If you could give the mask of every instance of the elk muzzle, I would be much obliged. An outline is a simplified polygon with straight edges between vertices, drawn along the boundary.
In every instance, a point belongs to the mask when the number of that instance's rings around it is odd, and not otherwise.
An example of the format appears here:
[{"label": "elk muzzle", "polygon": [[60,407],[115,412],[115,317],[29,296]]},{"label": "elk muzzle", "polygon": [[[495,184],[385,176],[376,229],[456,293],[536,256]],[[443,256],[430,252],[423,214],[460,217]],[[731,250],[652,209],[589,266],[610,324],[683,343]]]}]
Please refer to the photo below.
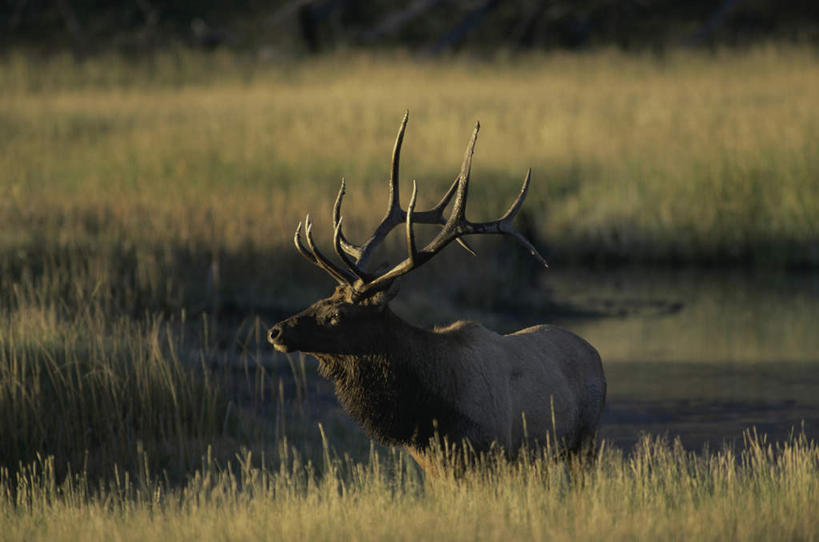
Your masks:
[{"label": "elk muzzle", "polygon": [[267,338],[269,343],[271,343],[277,351],[286,353],[292,351],[287,345],[285,341],[285,327],[288,325],[286,320],[275,325],[268,330]]}]

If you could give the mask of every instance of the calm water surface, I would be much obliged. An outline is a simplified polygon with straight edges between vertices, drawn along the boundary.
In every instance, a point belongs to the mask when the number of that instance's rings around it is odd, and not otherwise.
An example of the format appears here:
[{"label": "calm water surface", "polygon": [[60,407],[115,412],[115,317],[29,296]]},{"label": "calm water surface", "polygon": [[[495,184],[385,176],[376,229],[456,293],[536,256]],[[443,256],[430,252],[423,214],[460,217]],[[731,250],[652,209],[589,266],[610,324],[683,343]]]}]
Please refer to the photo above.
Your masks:
[{"label": "calm water surface", "polygon": [[727,441],[741,444],[743,431],[753,427],[773,440],[786,439],[791,432],[804,430],[809,437],[819,441],[819,274],[728,273],[724,271],[664,273],[643,271],[624,271],[604,274],[559,275],[554,279],[556,298],[598,313],[594,318],[564,318],[561,323],[585,336],[602,354],[608,381],[608,400],[603,422],[603,436],[621,446],[632,446],[642,433],[661,434],[679,438],[687,449],[701,449],[706,443],[712,448]]},{"label": "calm water surface", "polygon": [[644,433],[679,436],[685,448],[699,450],[707,443],[712,449],[727,441],[742,444],[742,432],[752,427],[776,441],[786,439],[791,431],[804,431],[811,438],[819,441],[819,364],[802,362],[711,363],[703,362],[658,363],[654,362],[620,362],[607,366],[609,394],[603,421],[603,437],[621,446],[630,447]]}]

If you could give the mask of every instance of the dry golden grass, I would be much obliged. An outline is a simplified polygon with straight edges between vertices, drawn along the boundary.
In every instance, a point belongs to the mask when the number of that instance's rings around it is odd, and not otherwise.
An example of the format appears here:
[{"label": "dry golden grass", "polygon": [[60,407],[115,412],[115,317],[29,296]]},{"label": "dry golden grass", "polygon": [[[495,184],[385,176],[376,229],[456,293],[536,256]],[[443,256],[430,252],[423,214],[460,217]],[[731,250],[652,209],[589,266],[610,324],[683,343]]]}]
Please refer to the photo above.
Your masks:
[{"label": "dry golden grass", "polygon": [[661,59],[600,52],[577,56],[557,55],[481,63],[464,60],[421,62],[397,56],[346,56],[278,67],[244,63],[239,59],[182,55],[174,63],[166,58],[135,65],[105,57],[76,65],[67,61],[31,66],[12,56],[0,68],[6,88],[0,101],[0,123],[5,151],[0,161],[4,227],[70,244],[102,241],[201,246],[220,251],[276,251],[288,245],[296,222],[309,210],[319,218],[318,230],[329,234],[324,220],[342,175],[349,181],[345,224],[360,235],[378,219],[371,206],[381,206],[392,140],[403,110],[409,107],[412,115],[404,152],[403,180],[419,179],[421,203],[433,203],[455,174],[474,120],[482,121],[470,208],[473,218],[488,217],[502,210],[515,192],[527,167],[534,169],[534,186],[526,206],[539,242],[564,262],[578,258],[636,261],[753,261],[762,265],[814,265],[819,261],[817,184],[819,177],[819,110],[815,90],[819,84],[819,64],[809,50],[772,47],[708,57],[678,53]]},{"label": "dry golden grass", "polygon": [[[819,64],[811,49],[770,47],[708,56],[675,53],[663,58],[627,56],[611,51],[512,59],[419,61],[403,57],[347,55],[276,67],[225,54],[210,56],[181,52],[133,62],[111,57],[43,60],[11,54],[0,60],[0,455],[17,474],[0,475],[0,539],[190,539],[295,538],[596,539],[603,538],[816,539],[817,451],[803,440],[774,453],[757,441],[742,457],[725,450],[694,457],[666,444],[647,444],[627,457],[608,451],[600,462],[572,473],[545,460],[521,467],[495,466],[458,483],[451,480],[423,487],[411,468],[375,461],[311,477],[304,469],[242,468],[234,475],[207,464],[181,488],[148,475],[139,455],[177,480],[184,476],[206,442],[213,443],[220,461],[237,440],[269,433],[233,426],[226,401],[205,370],[194,375],[187,365],[212,363],[219,354],[259,362],[263,337],[248,327],[188,336],[181,315],[215,311],[241,318],[258,309],[275,315],[316,297],[327,279],[300,260],[290,246],[294,226],[308,210],[316,219],[321,244],[328,247],[330,206],[342,175],[348,179],[345,228],[358,238],[379,219],[393,137],[404,108],[412,110],[402,166],[404,202],[410,178],[419,179],[420,205],[433,203],[455,175],[474,120],[482,121],[468,212],[474,220],[499,214],[515,194],[527,166],[534,169],[534,183],[524,209],[530,235],[561,268],[572,262],[752,263],[760,268],[819,265]],[[448,269],[437,287],[454,300],[466,274],[496,296],[504,296],[505,253],[494,244],[471,270]],[[685,323],[717,346],[717,351],[768,358],[779,338],[764,336],[740,349],[703,321],[719,297],[698,293]],[[804,353],[816,305],[766,303],[784,322],[764,332],[784,331],[782,351]],[[640,321],[626,321],[587,334],[616,358],[632,357],[631,342],[622,336],[647,334]],[[84,477],[61,484],[67,460],[76,468],[90,447],[97,466]],[[38,452],[59,454],[31,471],[14,465],[14,457],[27,462]],[[128,473],[101,488],[94,483],[115,462]],[[419,310],[433,303],[422,296],[407,301]],[[311,432],[313,427],[290,427],[289,435]]]},{"label": "dry golden grass", "polygon": [[646,540],[669,539],[716,540],[814,540],[819,534],[814,512],[819,504],[819,452],[816,445],[800,439],[774,447],[751,434],[743,451],[727,449],[697,455],[683,451],[679,444],[645,438],[630,455],[604,449],[595,461],[565,466],[546,455],[512,464],[492,458],[459,478],[445,476],[423,483],[402,455],[372,456],[366,465],[356,465],[326,452],[324,465],[314,466],[293,460],[279,469],[259,468],[250,453],[239,454],[232,470],[221,469],[206,461],[183,487],[170,487],[146,472],[132,479],[120,476],[101,488],[90,486],[83,476],[60,483],[48,461],[37,463],[13,479],[0,473],[0,538],[11,540],[132,540],[157,539],[190,540],[327,540],[350,539],[375,540],[586,540],[613,539]]}]

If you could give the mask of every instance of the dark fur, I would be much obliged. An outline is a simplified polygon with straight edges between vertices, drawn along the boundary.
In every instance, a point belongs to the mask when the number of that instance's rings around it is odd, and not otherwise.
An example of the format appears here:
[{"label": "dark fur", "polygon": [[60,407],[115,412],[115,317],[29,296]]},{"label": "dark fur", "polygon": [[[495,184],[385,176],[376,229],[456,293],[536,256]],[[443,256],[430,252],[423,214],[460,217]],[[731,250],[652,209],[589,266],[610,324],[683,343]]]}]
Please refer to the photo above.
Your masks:
[{"label": "dark fur", "polygon": [[[396,316],[387,306],[388,294],[380,294],[364,300],[353,299],[347,289],[341,287],[330,297],[316,303],[304,311],[274,326],[269,333],[269,340],[286,351],[299,350],[312,353],[320,360],[320,373],[334,383],[337,396],[343,407],[374,438],[385,444],[425,448],[436,431],[441,437],[478,439],[477,424],[457,409],[459,398],[455,389],[433,389],[424,373],[424,367],[445,365],[445,360],[428,359],[433,350],[427,346],[437,338],[435,333],[413,327]],[[345,328],[345,314],[349,322],[349,329]],[[473,446],[480,446],[480,442],[472,442]]]},{"label": "dark fur", "polygon": [[341,404],[354,419],[363,426],[369,435],[387,445],[425,448],[437,431],[441,437],[462,438],[478,434],[473,428],[477,425],[456,409],[454,397],[447,398],[426,386],[423,378],[412,365],[405,360],[390,358],[382,354],[356,358],[318,354],[322,375],[334,382],[337,396]]}]

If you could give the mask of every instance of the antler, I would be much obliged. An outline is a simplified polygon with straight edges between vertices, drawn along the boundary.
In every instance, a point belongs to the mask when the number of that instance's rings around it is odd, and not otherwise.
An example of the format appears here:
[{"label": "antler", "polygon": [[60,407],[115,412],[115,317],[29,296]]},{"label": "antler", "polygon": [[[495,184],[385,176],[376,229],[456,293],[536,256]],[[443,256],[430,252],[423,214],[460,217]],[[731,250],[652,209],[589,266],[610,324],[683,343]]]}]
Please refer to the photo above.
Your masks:
[{"label": "antler", "polygon": [[[407,215],[406,211],[401,208],[399,198],[399,172],[400,154],[408,118],[408,111],[406,111],[401,123],[394,145],[391,164],[391,173],[388,186],[389,191],[387,211],[372,235],[364,244],[359,246],[349,242],[340,230],[338,234],[337,251],[342,259],[356,276],[363,278],[372,276],[366,271],[366,267],[375,248],[380,245],[390,232],[397,226],[404,223]],[[447,222],[443,213],[455,192],[458,184],[457,177],[442,198],[433,208],[426,211],[417,212],[415,218],[416,223],[443,225]],[[343,178],[333,209],[333,227],[338,229],[341,218],[341,207],[346,185]],[[458,241],[468,252],[475,255],[474,250],[463,240]],[[341,256],[342,252],[357,259],[353,264],[347,257]]]},{"label": "antler", "polygon": [[[301,223],[297,229],[294,240],[297,248],[303,256],[326,271],[340,283],[351,285],[358,294],[371,294],[388,287],[392,281],[425,263],[452,241],[457,241],[474,255],[474,251],[461,238],[466,235],[481,234],[503,234],[511,236],[527,248],[532,255],[548,269],[548,264],[529,241],[512,227],[512,221],[518,212],[526,196],[531,178],[531,168],[527,171],[520,193],[508,210],[500,219],[488,222],[470,222],[464,217],[472,159],[480,126],[477,122],[466,150],[460,172],[439,203],[429,210],[416,212],[417,186],[414,180],[412,195],[406,212],[400,206],[398,188],[398,169],[401,147],[409,113],[405,113],[393,150],[391,175],[389,185],[389,199],[387,212],[369,239],[360,246],[349,242],[343,235],[342,228],[341,204],[345,191],[345,183],[343,179],[333,210],[334,239],[334,250],[348,269],[339,268],[319,252],[313,243],[309,215],[306,220],[306,233],[309,251],[302,245],[300,237]],[[392,229],[405,223],[408,253],[407,258],[382,274],[369,273],[365,267],[373,251],[386,237]],[[416,246],[413,225],[420,223],[442,225],[442,229],[420,252]],[[453,196],[455,197],[452,211],[448,219],[444,218],[443,213]]]},{"label": "antler", "polygon": [[330,260],[321,254],[321,253],[315,246],[312,236],[312,225],[308,214],[305,219],[305,232],[309,249],[305,248],[301,240],[301,233],[302,223],[299,221],[294,237],[294,243],[300,254],[310,261],[330,274],[335,280],[341,284],[352,284],[357,278],[348,272],[338,267]]}]

